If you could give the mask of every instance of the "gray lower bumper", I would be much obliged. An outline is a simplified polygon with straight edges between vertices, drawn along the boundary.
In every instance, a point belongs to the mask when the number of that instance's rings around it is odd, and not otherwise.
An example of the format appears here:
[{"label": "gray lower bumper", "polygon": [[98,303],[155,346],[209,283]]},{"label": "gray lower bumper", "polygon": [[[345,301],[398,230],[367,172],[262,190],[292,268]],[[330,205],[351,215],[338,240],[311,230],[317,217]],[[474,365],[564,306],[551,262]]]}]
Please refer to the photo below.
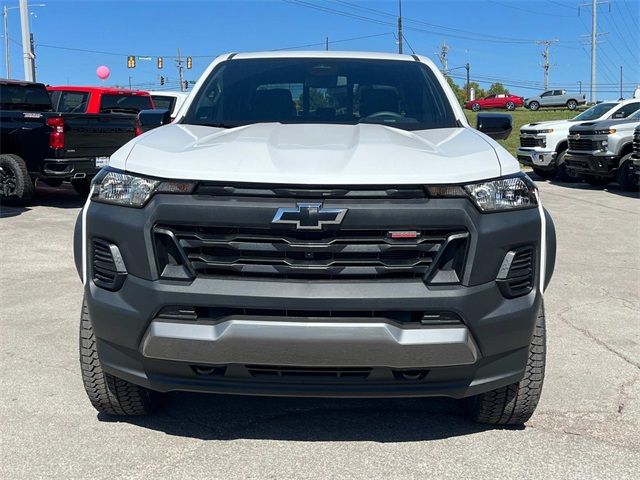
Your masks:
[{"label": "gray lower bumper", "polygon": [[405,329],[386,323],[369,323],[266,321],[244,320],[231,320],[216,324],[187,324],[180,322],[152,321],[141,345],[141,352],[145,357],[163,360],[172,360],[198,364],[229,364],[238,363],[264,365],[304,366],[383,366],[395,368],[417,368],[473,364],[478,358],[477,347],[466,327]]}]

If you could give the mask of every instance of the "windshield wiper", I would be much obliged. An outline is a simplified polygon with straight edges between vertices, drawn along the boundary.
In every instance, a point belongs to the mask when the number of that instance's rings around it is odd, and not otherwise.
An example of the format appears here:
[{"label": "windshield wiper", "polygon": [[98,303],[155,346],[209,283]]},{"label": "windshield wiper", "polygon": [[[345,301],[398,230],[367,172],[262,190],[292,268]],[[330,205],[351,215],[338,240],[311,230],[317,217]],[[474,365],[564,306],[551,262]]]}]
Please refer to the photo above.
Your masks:
[{"label": "windshield wiper", "polygon": [[241,125],[238,124],[222,123],[193,123],[196,125],[200,125],[212,127],[217,128],[224,128],[226,129],[235,128]]}]

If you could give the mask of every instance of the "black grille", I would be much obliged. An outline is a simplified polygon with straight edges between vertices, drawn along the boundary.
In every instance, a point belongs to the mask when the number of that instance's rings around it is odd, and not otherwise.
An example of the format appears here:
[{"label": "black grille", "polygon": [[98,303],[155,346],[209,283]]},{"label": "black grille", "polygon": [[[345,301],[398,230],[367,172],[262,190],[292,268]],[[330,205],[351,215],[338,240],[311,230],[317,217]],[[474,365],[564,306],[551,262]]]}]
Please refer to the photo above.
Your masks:
[{"label": "black grille", "polygon": [[568,142],[568,149],[576,151],[592,151],[599,150],[602,145],[601,141],[594,140],[586,138],[573,138],[569,135]]},{"label": "black grille", "polygon": [[520,146],[523,147],[541,147],[545,146],[545,140],[542,138],[529,137],[525,136],[521,136],[520,139]]},{"label": "black grille", "polygon": [[121,287],[126,275],[122,267],[118,269],[111,250],[112,244],[106,240],[98,239],[94,239],[92,245],[93,245],[92,264],[92,271],[93,281],[96,286],[109,290],[115,291]]},{"label": "black grille", "polygon": [[401,310],[308,310],[222,307],[174,306],[165,306],[157,313],[156,318],[160,320],[173,320],[214,323],[224,322],[236,318],[246,318],[263,321],[301,320],[306,322],[331,320],[337,322],[343,321],[348,322],[360,321],[365,322],[380,322],[400,324],[404,327],[443,326],[449,327],[463,325],[462,320],[458,314],[449,311]]},{"label": "black grille", "polygon": [[533,247],[527,246],[515,250],[515,255],[513,259],[508,273],[505,279],[498,282],[502,292],[507,298],[513,298],[525,295],[529,293],[533,288],[535,259]]},{"label": "black grille", "polygon": [[361,378],[366,379],[374,368],[363,367],[304,367],[282,366],[246,365],[249,374],[254,377],[304,377],[327,378]]},{"label": "black grille", "polygon": [[[162,237],[172,236],[180,252],[173,257],[183,257],[188,267],[195,275],[216,276],[260,276],[264,277],[337,279],[383,277],[410,278],[421,278],[427,274],[436,258],[445,257],[439,254],[452,234],[465,232],[442,230],[419,230],[415,239],[392,239],[387,230],[337,230],[317,232],[265,228],[245,228],[243,227],[175,226],[157,226],[154,230],[157,241]],[[466,238],[458,239],[446,248],[447,259],[457,258],[453,250],[466,250]],[[159,269],[161,273],[166,269],[159,258]],[[457,269],[461,268],[461,261],[453,262]]]}]

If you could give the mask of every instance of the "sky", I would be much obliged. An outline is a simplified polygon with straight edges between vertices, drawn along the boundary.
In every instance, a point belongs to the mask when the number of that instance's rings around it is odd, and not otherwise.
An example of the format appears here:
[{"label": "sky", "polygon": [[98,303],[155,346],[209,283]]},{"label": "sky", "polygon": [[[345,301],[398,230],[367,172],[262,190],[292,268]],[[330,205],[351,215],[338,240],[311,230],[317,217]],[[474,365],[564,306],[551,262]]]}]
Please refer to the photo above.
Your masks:
[{"label": "sky", "polygon": [[[141,89],[178,89],[176,59],[179,47],[182,56],[192,56],[194,68],[185,71],[185,79],[195,81],[216,55],[229,52],[287,49],[324,50],[327,36],[330,50],[397,51],[398,0],[258,0],[164,1],[130,0],[126,2],[104,0],[92,1],[30,0],[30,22],[36,45],[37,80],[52,85],[129,85]],[[402,0],[405,53],[415,52],[429,57],[441,67],[438,55],[444,43],[448,47],[447,62],[450,74],[460,86],[465,82],[464,65],[469,61],[471,78],[485,88],[495,81],[503,83],[513,93],[527,97],[543,90],[543,45],[536,42],[551,40],[549,77],[550,87],[578,91],[588,92],[590,81],[590,53],[591,7],[577,7],[588,0],[502,0],[498,1]],[[640,0],[611,0],[597,8],[598,25],[597,68],[598,100],[619,97],[620,65],[623,69],[623,96],[628,97],[640,80]],[[9,8],[9,30],[12,78],[24,78],[20,38],[20,21],[17,0],[1,1]],[[96,68],[101,65],[109,66],[112,75],[104,82],[96,78]],[[127,55],[137,56],[136,68],[127,69]],[[3,31],[1,76],[6,76]],[[155,63],[158,56],[164,57],[164,68],[160,71]],[[165,77],[165,85],[160,87],[160,76]],[[151,57],[150,61],[137,57]]]}]

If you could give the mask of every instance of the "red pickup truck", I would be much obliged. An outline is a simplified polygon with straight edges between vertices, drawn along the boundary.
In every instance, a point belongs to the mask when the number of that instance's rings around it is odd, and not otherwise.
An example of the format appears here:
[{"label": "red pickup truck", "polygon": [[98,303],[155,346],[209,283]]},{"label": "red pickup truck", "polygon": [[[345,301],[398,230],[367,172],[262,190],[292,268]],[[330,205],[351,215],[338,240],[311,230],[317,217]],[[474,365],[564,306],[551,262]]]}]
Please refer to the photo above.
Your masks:
[{"label": "red pickup truck", "polygon": [[58,86],[48,86],[47,88],[55,111],[65,113],[117,113],[138,115],[139,110],[154,109],[153,100],[148,92],[141,91],[102,87]]},{"label": "red pickup truck", "polygon": [[523,97],[509,94],[492,94],[483,98],[469,101],[465,104],[465,108],[470,109],[477,112],[482,109],[500,108],[511,111],[516,109],[515,108],[523,106],[524,102]]}]

